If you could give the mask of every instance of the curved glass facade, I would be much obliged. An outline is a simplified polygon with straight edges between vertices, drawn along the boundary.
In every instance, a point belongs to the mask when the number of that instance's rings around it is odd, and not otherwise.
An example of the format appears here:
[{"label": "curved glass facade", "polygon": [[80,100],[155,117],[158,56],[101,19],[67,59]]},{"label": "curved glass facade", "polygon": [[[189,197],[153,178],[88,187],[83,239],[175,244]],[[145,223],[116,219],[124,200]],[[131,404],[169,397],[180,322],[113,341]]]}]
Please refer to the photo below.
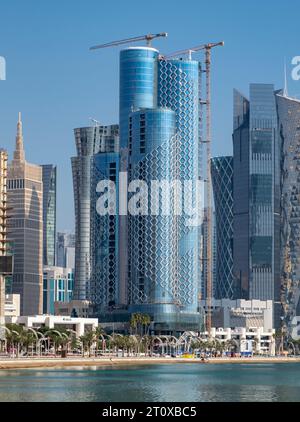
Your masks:
[{"label": "curved glass facade", "polygon": [[233,157],[227,156],[225,157],[214,157],[211,161],[211,170],[214,198],[216,218],[216,283],[214,291],[216,299],[220,299],[225,298],[230,299],[234,299],[233,272]]},{"label": "curved glass facade", "polygon": [[[163,202],[166,198],[160,189],[155,199],[151,197],[152,181],[166,181],[170,182],[176,178],[176,116],[174,111],[166,109],[156,109],[152,110],[142,110],[131,115],[130,120],[132,127],[132,137],[131,141],[132,147],[130,151],[131,180],[142,180],[146,182],[148,187],[148,215],[129,216],[129,301],[132,311],[145,310],[145,305],[157,323],[157,313],[176,313],[177,293],[177,217],[173,215],[161,215]],[[159,215],[151,215],[150,205],[155,201]]]},{"label": "curved glass facade", "polygon": [[[178,141],[179,179],[182,181],[189,180],[193,182],[192,191],[192,195],[195,196],[195,185],[197,180],[199,180],[199,143],[198,124],[199,112],[198,108],[199,104],[199,69],[200,65],[198,61],[175,59],[177,60],[159,60],[159,67],[158,90],[158,104],[162,107],[167,107],[175,111],[176,115],[176,124]],[[179,284],[178,289],[183,312],[197,312],[200,283],[199,244],[200,229],[198,226],[192,227],[187,224],[188,216],[184,215],[179,218],[178,237],[179,237],[178,246],[178,278]]]},{"label": "curved glass facade", "polygon": [[120,121],[120,148],[127,148],[128,144],[128,120],[130,112],[143,108],[154,108],[157,104],[157,67],[158,51],[152,48],[144,47],[131,47],[120,52]]}]

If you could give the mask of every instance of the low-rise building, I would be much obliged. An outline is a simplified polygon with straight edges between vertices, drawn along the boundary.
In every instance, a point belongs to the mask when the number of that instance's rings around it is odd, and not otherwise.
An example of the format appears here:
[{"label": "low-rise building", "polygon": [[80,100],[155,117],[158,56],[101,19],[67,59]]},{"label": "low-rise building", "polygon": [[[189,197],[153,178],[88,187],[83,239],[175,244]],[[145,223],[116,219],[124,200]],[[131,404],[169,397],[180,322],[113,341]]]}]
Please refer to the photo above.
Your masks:
[{"label": "low-rise building", "polygon": [[66,316],[83,318],[87,318],[89,316],[90,312],[91,303],[87,300],[72,300],[69,302],[55,302],[54,307],[55,315]]},{"label": "low-rise building", "polygon": [[16,317],[20,316],[20,295],[18,294],[8,294],[10,295],[5,295],[5,299],[4,312],[5,317]]},{"label": "low-rise building", "polygon": [[[263,328],[264,332],[273,329],[273,302],[270,300],[265,301],[255,300],[248,300],[240,299],[236,300],[224,299],[219,300],[213,299],[211,311],[212,315],[212,326],[216,327],[231,328],[241,327],[248,328]],[[201,301],[200,304],[204,309],[207,312],[205,301]]]},{"label": "low-rise building", "polygon": [[241,327],[237,327],[233,329],[229,328],[212,328],[209,337],[208,331],[201,333],[200,337],[205,340],[210,339],[216,340],[222,343],[226,343],[230,342],[232,346],[232,351],[246,355],[252,355],[253,353],[258,354],[275,356],[275,337],[274,339],[275,329],[266,330],[262,327],[255,327],[249,328]]},{"label": "low-rise building", "polygon": [[18,324],[23,326],[27,328],[31,328],[38,329],[42,327],[48,327],[49,329],[62,328],[73,330],[75,332],[77,337],[82,336],[85,332],[89,331],[94,330],[98,327],[98,319],[94,318],[74,318],[62,316],[44,315],[39,315],[35,316],[30,316],[8,317],[5,318],[5,322],[8,323]]}]

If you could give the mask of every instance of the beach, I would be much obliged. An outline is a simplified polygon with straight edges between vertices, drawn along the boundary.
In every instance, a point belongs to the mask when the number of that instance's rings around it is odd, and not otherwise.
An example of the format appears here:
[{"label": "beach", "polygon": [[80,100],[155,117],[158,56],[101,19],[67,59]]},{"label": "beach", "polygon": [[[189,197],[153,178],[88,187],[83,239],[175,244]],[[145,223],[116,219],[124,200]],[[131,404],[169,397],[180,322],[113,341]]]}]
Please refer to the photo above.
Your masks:
[{"label": "beach", "polygon": [[115,357],[109,358],[105,357],[101,358],[79,358],[30,358],[0,359],[0,370],[15,369],[38,368],[72,367],[97,366],[95,367],[108,366],[132,365],[159,364],[175,364],[190,363],[203,365],[204,364],[253,364],[276,363],[300,363],[300,357],[244,357],[228,358],[224,357],[220,358],[210,358],[204,362],[196,358],[163,358],[139,357],[121,358]]}]

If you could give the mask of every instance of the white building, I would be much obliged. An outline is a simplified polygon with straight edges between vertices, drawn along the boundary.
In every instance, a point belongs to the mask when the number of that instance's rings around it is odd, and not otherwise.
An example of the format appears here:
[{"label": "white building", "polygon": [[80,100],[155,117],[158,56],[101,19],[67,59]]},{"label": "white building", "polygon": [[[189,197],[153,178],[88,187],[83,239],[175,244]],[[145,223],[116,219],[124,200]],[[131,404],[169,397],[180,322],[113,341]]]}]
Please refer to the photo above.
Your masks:
[{"label": "white building", "polygon": [[82,336],[86,331],[95,330],[98,326],[98,319],[92,318],[74,318],[62,316],[42,315],[38,315],[36,316],[30,316],[8,317],[5,318],[5,322],[8,323],[18,324],[23,326],[27,328],[33,328],[37,329],[41,327],[48,327],[49,329],[62,328],[70,329],[75,331],[77,337]]},{"label": "white building", "polygon": [[[236,353],[249,354],[255,353],[255,354],[275,356],[275,338],[274,340],[275,329],[265,330],[261,327],[257,328],[256,327],[252,328],[239,327],[234,329],[228,328],[224,329],[222,328],[211,328],[211,338],[226,343],[231,342]],[[208,331],[200,334],[200,338],[209,339]]]},{"label": "white building", "polygon": [[4,312],[5,317],[16,317],[20,316],[20,295],[18,294],[11,294],[9,295],[5,295],[5,299]]}]

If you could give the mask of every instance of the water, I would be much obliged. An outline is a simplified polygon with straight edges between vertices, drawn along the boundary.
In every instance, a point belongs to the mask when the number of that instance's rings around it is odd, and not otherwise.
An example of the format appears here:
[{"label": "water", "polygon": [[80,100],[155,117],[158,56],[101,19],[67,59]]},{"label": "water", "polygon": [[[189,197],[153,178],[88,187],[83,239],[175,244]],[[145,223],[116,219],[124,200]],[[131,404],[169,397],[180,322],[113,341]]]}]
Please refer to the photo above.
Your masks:
[{"label": "water", "polygon": [[180,364],[169,364],[105,367],[87,367],[43,369],[0,370],[0,401],[15,401],[19,402],[34,401],[102,402],[122,401],[161,402],[184,401],[204,402],[261,401],[275,402],[280,401],[300,401],[300,364],[218,364],[214,365]]}]

